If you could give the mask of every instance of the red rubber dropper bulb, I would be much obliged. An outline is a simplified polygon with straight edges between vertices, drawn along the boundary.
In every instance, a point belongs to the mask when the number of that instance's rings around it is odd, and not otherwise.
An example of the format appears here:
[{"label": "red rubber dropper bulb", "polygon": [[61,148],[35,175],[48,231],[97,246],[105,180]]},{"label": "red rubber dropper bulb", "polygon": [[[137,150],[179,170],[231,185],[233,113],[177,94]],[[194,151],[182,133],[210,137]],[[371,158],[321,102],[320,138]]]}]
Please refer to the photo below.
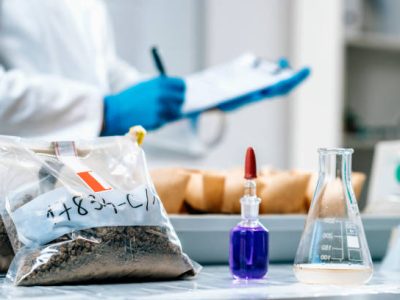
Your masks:
[{"label": "red rubber dropper bulb", "polygon": [[254,149],[252,147],[248,147],[246,154],[245,161],[245,174],[244,178],[248,180],[254,179],[257,178],[256,158],[255,155]]}]

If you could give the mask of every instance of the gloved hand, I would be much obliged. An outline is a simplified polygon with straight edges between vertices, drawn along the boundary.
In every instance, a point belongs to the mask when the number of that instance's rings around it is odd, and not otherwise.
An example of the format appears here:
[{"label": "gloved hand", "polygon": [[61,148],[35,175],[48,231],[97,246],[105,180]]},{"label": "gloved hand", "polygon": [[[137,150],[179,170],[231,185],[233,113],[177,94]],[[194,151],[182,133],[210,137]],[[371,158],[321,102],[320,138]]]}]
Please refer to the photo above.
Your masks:
[{"label": "gloved hand", "polygon": [[[230,100],[224,103],[220,104],[217,108],[225,112],[229,112],[245,106],[252,103],[257,102],[266,98],[270,98],[280,96],[287,94],[295,87],[305,79],[310,74],[310,70],[308,68],[304,68],[299,71],[289,78],[259,91],[238,97]],[[288,68],[289,66],[287,59],[281,59],[278,63],[281,69]]]},{"label": "gloved hand", "polygon": [[185,82],[181,79],[161,76],[150,80],[142,82],[127,89],[118,94],[106,96],[104,100],[104,127],[101,135],[105,136],[110,135],[120,135],[124,134],[134,125],[142,125],[145,129],[150,130],[156,129],[169,122],[179,119],[181,115],[181,109],[184,101],[185,89]]}]

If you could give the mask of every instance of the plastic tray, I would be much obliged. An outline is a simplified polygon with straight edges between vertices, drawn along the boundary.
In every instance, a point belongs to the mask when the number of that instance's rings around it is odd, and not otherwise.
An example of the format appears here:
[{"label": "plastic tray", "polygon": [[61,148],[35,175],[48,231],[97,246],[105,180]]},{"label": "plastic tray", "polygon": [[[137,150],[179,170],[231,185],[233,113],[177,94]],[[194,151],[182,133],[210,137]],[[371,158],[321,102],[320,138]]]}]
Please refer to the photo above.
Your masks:
[{"label": "plastic tray", "polygon": [[[240,215],[171,215],[170,219],[181,241],[184,251],[194,260],[203,264],[219,264],[228,262],[229,233],[230,229],[240,221]],[[270,244],[269,253],[271,262],[292,262],[302,233],[306,216],[304,215],[261,215],[260,220],[265,227],[269,230],[270,236]],[[386,252],[387,245],[389,241],[392,229],[400,223],[400,217],[363,216],[363,223],[373,260],[379,260],[383,258]]]}]

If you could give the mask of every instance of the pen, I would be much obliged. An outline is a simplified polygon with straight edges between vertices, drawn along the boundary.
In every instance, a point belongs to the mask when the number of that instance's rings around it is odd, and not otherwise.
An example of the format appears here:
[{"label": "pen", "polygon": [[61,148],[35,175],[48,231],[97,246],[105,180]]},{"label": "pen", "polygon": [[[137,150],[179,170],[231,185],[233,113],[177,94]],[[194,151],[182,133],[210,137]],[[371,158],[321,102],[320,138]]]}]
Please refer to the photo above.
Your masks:
[{"label": "pen", "polygon": [[160,56],[158,52],[157,47],[156,48],[155,46],[151,48],[151,52],[155,65],[161,76],[166,76],[165,68],[164,67]]}]

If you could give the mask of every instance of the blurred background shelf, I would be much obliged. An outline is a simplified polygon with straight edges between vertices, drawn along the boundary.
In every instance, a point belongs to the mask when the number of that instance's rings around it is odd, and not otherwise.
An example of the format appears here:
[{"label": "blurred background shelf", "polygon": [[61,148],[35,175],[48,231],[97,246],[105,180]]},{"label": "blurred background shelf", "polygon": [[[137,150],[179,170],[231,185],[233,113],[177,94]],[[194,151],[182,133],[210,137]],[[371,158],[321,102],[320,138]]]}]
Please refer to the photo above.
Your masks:
[{"label": "blurred background shelf", "polygon": [[400,85],[398,80],[400,71],[400,1],[394,0],[351,0],[343,2],[343,12],[344,34],[343,42],[344,62],[343,76],[344,80],[343,89],[343,130],[342,140],[343,146],[354,148],[353,166],[354,170],[363,172],[367,174],[367,179],[360,202],[362,207],[364,206],[369,186],[369,182],[375,145],[381,141],[388,140],[395,140],[400,138]]},{"label": "blurred background shelf", "polygon": [[347,47],[366,49],[377,50],[400,52],[400,40],[398,36],[381,33],[369,33],[363,32],[365,33],[349,34],[346,37],[346,43]]},{"label": "blurred background shelf", "polygon": [[385,137],[371,136],[367,136],[363,134],[351,133],[344,133],[344,144],[348,147],[361,150],[368,151],[373,151],[376,144],[380,142],[381,141],[388,141],[392,140],[399,139],[399,136],[394,136],[396,135]]},{"label": "blurred background shelf", "polygon": [[363,137],[357,134],[345,133],[344,136],[344,144],[348,147],[356,149],[367,150],[373,150],[377,142],[381,141],[380,140],[379,138],[373,138]]}]

